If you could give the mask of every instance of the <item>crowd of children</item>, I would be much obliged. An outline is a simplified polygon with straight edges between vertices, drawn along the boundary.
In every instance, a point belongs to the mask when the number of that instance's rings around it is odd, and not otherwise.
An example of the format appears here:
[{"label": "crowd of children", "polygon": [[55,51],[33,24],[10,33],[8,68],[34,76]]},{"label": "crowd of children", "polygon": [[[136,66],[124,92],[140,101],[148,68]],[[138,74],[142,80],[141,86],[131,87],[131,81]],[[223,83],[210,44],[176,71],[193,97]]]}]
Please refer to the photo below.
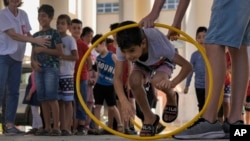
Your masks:
[{"label": "crowd of children", "polygon": [[[157,101],[153,94],[155,89],[159,89],[165,93],[168,101],[163,112],[162,119],[168,123],[173,122],[178,117],[178,101],[179,95],[173,88],[181,82],[189,75],[185,90],[186,94],[192,77],[192,67],[202,67],[193,70],[196,74],[201,73],[202,82],[197,81],[196,89],[199,111],[202,109],[205,101],[205,75],[204,62],[194,62],[202,60],[191,58],[190,62],[178,54],[173,46],[165,36],[165,35],[155,28],[144,28],[136,27],[119,32],[113,35],[113,40],[105,39],[98,44],[95,49],[96,54],[92,52],[87,58],[83,68],[79,68],[80,61],[92,44],[104,35],[98,33],[93,37],[93,30],[89,27],[83,27],[81,19],[71,19],[67,14],[62,14],[57,17],[56,29],[52,28],[50,24],[54,16],[54,9],[51,5],[43,4],[38,9],[38,19],[41,29],[32,36],[35,38],[44,38],[51,43],[43,45],[34,42],[32,45],[31,64],[33,70],[30,76],[25,96],[24,103],[31,105],[33,119],[32,128],[27,134],[33,134],[39,136],[58,136],[83,135],[92,134],[99,135],[109,132],[101,131],[98,124],[93,123],[83,108],[76,94],[76,75],[77,71],[81,71],[80,80],[80,89],[81,95],[88,108],[92,111],[96,118],[100,120],[102,107],[106,102],[108,111],[108,127],[113,128],[116,123],[116,130],[123,133],[133,135],[137,134],[130,120],[135,118],[136,114],[142,121],[143,125],[139,136],[153,136],[161,132],[166,127],[159,122],[160,117],[151,111],[152,103]],[[224,92],[224,100],[223,102],[224,118],[228,119],[230,108],[230,101],[229,97],[231,80],[230,77],[231,69],[228,64]],[[245,123],[249,125],[250,98],[248,89],[245,107]],[[207,29],[203,27],[197,30],[196,38],[199,43],[203,44]],[[115,23],[110,26],[111,30],[121,26],[136,23],[132,21],[126,21],[121,23]],[[171,77],[176,65],[180,66],[181,70],[173,79]],[[152,91],[148,92],[153,96],[149,99],[145,85],[150,87]],[[231,64],[230,56],[227,52],[227,63]],[[40,106],[43,120],[39,114],[39,108]],[[69,31],[72,35],[67,35]],[[202,83],[202,87],[197,87]]]}]

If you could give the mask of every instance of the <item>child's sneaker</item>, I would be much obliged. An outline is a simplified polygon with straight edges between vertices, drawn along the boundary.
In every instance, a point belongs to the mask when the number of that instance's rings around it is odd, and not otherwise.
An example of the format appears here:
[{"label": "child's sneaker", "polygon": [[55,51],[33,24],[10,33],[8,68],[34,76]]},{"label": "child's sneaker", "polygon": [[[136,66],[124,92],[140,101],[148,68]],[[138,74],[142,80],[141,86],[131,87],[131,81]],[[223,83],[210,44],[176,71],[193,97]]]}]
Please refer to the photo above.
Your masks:
[{"label": "child's sneaker", "polygon": [[134,130],[132,130],[128,128],[129,129],[125,129],[124,132],[125,134],[130,135],[137,135],[137,132]]},{"label": "child's sneaker", "polygon": [[214,122],[216,123],[211,123],[206,120],[202,118],[197,121],[190,127],[178,134],[174,135],[174,138],[179,139],[219,139],[224,138],[225,134],[219,121]]},{"label": "child's sneaker", "polygon": [[14,126],[9,128],[7,127],[5,127],[5,132],[3,133],[7,136],[12,136],[23,135],[26,133],[18,129]]},{"label": "child's sneaker", "polygon": [[82,125],[79,125],[77,129],[77,133],[76,131],[75,135],[87,135],[87,129],[84,129],[86,128]]}]

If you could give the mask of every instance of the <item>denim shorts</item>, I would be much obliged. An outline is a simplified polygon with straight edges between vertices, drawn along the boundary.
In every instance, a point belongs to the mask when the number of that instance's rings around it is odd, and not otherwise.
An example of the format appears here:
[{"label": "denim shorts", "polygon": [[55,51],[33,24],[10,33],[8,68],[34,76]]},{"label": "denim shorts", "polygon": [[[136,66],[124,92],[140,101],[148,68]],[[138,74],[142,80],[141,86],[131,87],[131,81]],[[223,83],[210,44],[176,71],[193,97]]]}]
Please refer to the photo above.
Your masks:
[{"label": "denim shorts", "polygon": [[214,0],[214,2],[212,6],[212,11],[211,15],[210,24],[206,35],[205,42],[211,44],[215,44],[232,47],[236,48],[240,48],[241,45],[250,45],[250,22],[249,24],[250,16],[250,4],[249,0]]},{"label": "denim shorts", "polygon": [[41,72],[35,72],[35,81],[37,89],[37,97],[39,101],[54,100],[58,100],[58,95],[59,77],[59,69],[57,68],[43,68]]}]

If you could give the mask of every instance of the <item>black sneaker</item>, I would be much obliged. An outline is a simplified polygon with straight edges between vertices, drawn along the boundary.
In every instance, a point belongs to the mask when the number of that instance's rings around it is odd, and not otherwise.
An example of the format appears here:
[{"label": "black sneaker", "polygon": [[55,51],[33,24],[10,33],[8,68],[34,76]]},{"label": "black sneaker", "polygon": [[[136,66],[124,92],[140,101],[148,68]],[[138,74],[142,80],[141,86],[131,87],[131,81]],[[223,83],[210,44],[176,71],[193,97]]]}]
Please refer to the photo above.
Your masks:
[{"label": "black sneaker", "polygon": [[228,118],[227,120],[226,118],[222,126],[225,133],[225,137],[223,138],[228,139],[230,138],[230,125],[244,125],[244,122],[241,120],[239,120],[232,124],[228,122]]},{"label": "black sneaker", "polygon": [[5,127],[4,135],[5,134],[7,136],[13,136],[24,135],[25,133],[25,132],[18,129],[14,126],[9,128],[7,127]]}]

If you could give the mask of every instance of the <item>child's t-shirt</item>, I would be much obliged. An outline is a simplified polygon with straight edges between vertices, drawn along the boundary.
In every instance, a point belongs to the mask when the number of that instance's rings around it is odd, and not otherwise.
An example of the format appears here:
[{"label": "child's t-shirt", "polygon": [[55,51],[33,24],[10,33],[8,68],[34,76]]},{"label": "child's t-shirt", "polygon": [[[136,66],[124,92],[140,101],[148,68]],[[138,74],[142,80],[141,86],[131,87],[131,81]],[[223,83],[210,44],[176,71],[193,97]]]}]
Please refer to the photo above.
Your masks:
[{"label": "child's t-shirt", "polygon": [[[34,57],[41,65],[42,68],[58,68],[59,66],[59,57],[54,55],[50,55],[45,53],[38,53],[40,54],[35,54]],[[50,49],[55,49],[57,44],[63,43],[62,42],[59,32],[56,30],[51,28],[51,29],[45,31],[41,31],[37,32],[32,36],[36,38],[37,37],[50,38],[51,43],[50,44],[50,45],[46,47]],[[33,48],[39,47],[41,46],[35,45],[37,44],[32,44],[33,46]]]},{"label": "child's t-shirt", "polygon": [[[145,28],[143,30],[146,36],[148,43],[148,59],[145,61],[136,60],[140,63],[146,66],[152,66],[156,65],[160,62],[165,58],[169,60],[171,62],[176,52],[174,47],[166,37],[163,33],[156,28]],[[116,49],[117,60],[121,61],[125,61],[126,59],[122,53],[119,47]]]},{"label": "child's t-shirt", "polygon": [[[77,73],[79,68],[80,63],[83,58],[85,54],[88,50],[89,49],[87,44],[82,41],[84,40],[80,39],[77,39],[79,40],[76,40],[77,47],[79,58],[76,62],[75,65],[74,77],[76,78]],[[81,71],[80,80],[88,80],[88,70],[86,61],[84,65],[83,63],[83,68],[82,66]]]},{"label": "child's t-shirt", "polygon": [[[71,55],[71,53],[73,50],[77,51],[77,47],[75,39],[71,36],[67,35],[68,36],[62,37],[63,47],[63,54],[66,55]],[[60,75],[71,75],[73,76],[75,68],[75,62],[77,61],[62,60],[64,59],[60,60]]]},{"label": "child's t-shirt", "polygon": [[101,85],[108,86],[114,85],[113,84],[113,80],[115,64],[112,58],[112,53],[110,52],[109,51],[105,57],[97,56],[96,61],[97,66],[98,74],[97,82],[95,82]]}]

